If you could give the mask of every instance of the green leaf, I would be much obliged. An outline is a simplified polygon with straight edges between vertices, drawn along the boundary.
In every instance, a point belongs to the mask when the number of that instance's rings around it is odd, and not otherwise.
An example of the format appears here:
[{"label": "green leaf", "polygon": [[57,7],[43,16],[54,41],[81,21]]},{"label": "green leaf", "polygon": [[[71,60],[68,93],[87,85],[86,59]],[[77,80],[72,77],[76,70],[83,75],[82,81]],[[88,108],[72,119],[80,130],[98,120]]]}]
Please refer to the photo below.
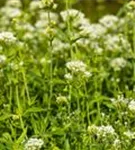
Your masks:
[{"label": "green leaf", "polygon": [[65,150],[70,150],[70,146],[69,141],[70,140],[66,139],[65,144]]},{"label": "green leaf", "polygon": [[10,134],[6,132],[4,134],[3,132],[2,138],[3,136],[2,140],[3,138],[3,142],[8,143],[6,142],[11,143],[12,143],[12,138]]},{"label": "green leaf", "polygon": [[28,108],[23,115],[25,116],[26,115],[30,113],[33,113],[45,111],[45,109],[38,107],[31,107],[33,108]]},{"label": "green leaf", "polygon": [[13,115],[9,114],[5,114],[1,116],[0,117],[0,121],[3,121],[11,117]]},{"label": "green leaf", "polygon": [[65,134],[64,129],[59,128],[57,127],[53,127],[52,130],[52,134],[55,135],[64,135]]},{"label": "green leaf", "polygon": [[27,128],[25,128],[20,136],[16,142],[16,144],[20,144],[24,139],[27,133]]},{"label": "green leaf", "polygon": [[6,147],[2,144],[0,144],[0,150],[6,150]]}]

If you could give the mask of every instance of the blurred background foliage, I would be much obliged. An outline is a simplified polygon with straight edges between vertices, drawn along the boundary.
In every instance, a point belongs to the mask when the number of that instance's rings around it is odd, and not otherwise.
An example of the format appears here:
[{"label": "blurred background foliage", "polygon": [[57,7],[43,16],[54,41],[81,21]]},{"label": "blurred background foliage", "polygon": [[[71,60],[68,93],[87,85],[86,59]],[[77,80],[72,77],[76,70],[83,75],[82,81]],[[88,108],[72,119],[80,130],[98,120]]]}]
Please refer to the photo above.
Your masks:
[{"label": "blurred background foliage", "polygon": [[[91,21],[95,22],[96,21],[101,17],[107,14],[117,14],[118,10],[122,7],[125,2],[129,0],[55,0],[58,4],[58,11],[65,9],[65,3],[68,2],[70,7],[81,10],[86,16],[87,17],[91,19]],[[21,0],[22,3],[24,8],[27,7],[31,0]],[[0,6],[5,5],[3,4],[7,1],[5,0],[1,0],[0,2]]]},{"label": "blurred background foliage", "polygon": [[[69,0],[70,3],[69,4],[71,7],[81,10],[86,16],[87,17],[91,19],[91,21],[95,22],[96,21],[101,17],[107,14],[117,14],[117,13],[119,10],[124,4],[127,0]],[[56,0],[59,4],[58,6],[59,10],[63,9],[64,3],[67,0]]]}]

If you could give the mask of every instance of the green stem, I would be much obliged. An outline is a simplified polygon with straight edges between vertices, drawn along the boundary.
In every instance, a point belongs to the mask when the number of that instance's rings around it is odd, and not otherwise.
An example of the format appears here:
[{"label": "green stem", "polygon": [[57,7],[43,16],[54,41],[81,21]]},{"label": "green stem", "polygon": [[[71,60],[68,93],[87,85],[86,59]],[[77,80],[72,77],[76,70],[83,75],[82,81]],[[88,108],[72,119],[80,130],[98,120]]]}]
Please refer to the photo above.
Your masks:
[{"label": "green stem", "polygon": [[[70,18],[68,18],[67,23],[68,39],[69,39],[70,47],[70,55],[72,59],[73,57],[73,51],[72,40],[71,36],[72,38],[72,29],[71,25]],[[70,7],[68,0],[66,0],[66,6],[67,14]],[[68,15],[69,15],[69,14],[68,13]]]},{"label": "green stem", "polygon": [[9,103],[10,107],[9,110],[11,113],[12,102],[13,90],[11,82],[11,80],[8,82],[10,82],[9,93]]},{"label": "green stem", "polygon": [[80,114],[80,101],[77,95],[77,108]]},{"label": "green stem", "polygon": [[101,113],[100,106],[100,102],[97,102],[97,106],[98,114],[99,121],[101,121]]},{"label": "green stem", "polygon": [[[29,106],[30,104],[30,97],[28,88],[26,76],[25,71],[25,70],[22,66],[21,71],[24,83],[25,91],[27,96],[28,102]],[[19,57],[21,62],[23,62],[23,58],[22,55],[21,50],[17,51],[19,52]]]},{"label": "green stem", "polygon": [[[135,25],[134,23],[133,30],[133,55],[135,55]],[[133,78],[135,78],[135,64],[133,60]]]},{"label": "green stem", "polygon": [[135,25],[134,23],[133,30],[133,50],[135,54]]},{"label": "green stem", "polygon": [[18,111],[20,112],[18,112],[20,120],[21,127],[24,131],[24,128],[25,130],[23,121],[22,116],[22,109],[19,98],[19,92],[18,85],[16,85],[16,90],[15,88],[16,94],[16,103],[17,101]]},{"label": "green stem", "polygon": [[30,104],[30,99],[28,87],[25,73],[24,74],[24,70],[23,69],[22,74],[24,82],[25,89],[28,101],[29,106]]},{"label": "green stem", "polygon": [[[53,94],[53,53],[52,55],[53,44],[52,46],[53,37],[51,36],[49,40],[49,47],[50,61],[51,59],[50,64],[50,96],[48,104],[48,109],[52,108],[51,107],[51,101]],[[51,22],[50,11],[48,11],[48,17],[49,25],[51,28]]]},{"label": "green stem", "polygon": [[[87,116],[85,117],[87,117],[88,125],[91,123],[89,115],[89,107],[88,94],[87,88],[85,82],[84,85],[84,96],[85,94],[84,98],[85,96],[84,103],[84,109],[86,107],[86,112]],[[85,110],[85,109],[83,110],[84,112]],[[87,103],[86,101],[87,99]]]},{"label": "green stem", "polygon": [[72,91],[72,87],[69,83],[69,98],[68,111],[69,115],[70,114],[71,108],[71,99]]},{"label": "green stem", "polygon": [[90,125],[91,121],[90,122],[89,111],[89,102],[87,102],[86,105],[87,117],[88,125]]}]

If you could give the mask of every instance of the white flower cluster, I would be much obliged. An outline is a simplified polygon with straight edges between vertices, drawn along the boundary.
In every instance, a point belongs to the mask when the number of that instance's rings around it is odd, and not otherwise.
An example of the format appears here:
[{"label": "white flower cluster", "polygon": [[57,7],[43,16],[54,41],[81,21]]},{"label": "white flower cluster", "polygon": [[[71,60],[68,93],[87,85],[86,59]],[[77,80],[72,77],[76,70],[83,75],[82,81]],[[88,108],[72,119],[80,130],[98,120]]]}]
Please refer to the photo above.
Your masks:
[{"label": "white flower cluster", "polygon": [[127,62],[124,58],[120,57],[116,58],[115,57],[112,61],[111,59],[110,65],[114,70],[115,71],[119,71],[123,68],[126,67],[127,63]]},{"label": "white flower cluster", "polygon": [[4,16],[3,15],[4,18],[3,19],[13,18],[21,16],[22,13],[20,9],[18,8],[10,7],[6,6],[8,7],[3,7],[0,11]]},{"label": "white flower cluster", "polygon": [[121,143],[120,139],[116,138],[113,143],[112,146],[115,150],[120,150],[121,148]]},{"label": "white flower cluster", "polygon": [[119,51],[123,52],[121,51],[125,50],[126,50],[126,51],[131,49],[131,45],[130,44],[126,38],[125,39],[123,35],[118,36],[120,35],[113,35],[109,34],[105,36],[104,42],[105,50],[114,52]]},{"label": "white flower cluster", "polygon": [[120,106],[125,108],[129,110],[129,111],[134,113],[135,111],[135,99],[131,98],[126,98],[122,95],[117,95],[119,96],[115,99],[116,98],[111,98],[111,102],[117,107],[121,107]]},{"label": "white flower cluster", "polygon": [[127,105],[129,101],[129,99],[124,97],[123,95],[118,95],[117,98],[112,98],[110,99],[113,104],[117,107],[118,106],[125,106],[123,107],[127,106]]},{"label": "white flower cluster", "polygon": [[115,131],[113,127],[109,125],[105,126],[102,126],[98,127],[99,134],[98,132],[98,134],[103,136],[104,138],[105,136],[111,134],[109,135],[114,135],[115,133]]},{"label": "white flower cluster", "polygon": [[70,48],[70,44],[69,43],[65,43],[60,40],[56,39],[54,39],[52,45],[53,43],[53,51],[51,51],[55,54],[59,53],[60,51],[62,55],[63,54],[64,56],[64,51],[67,50],[71,49]]},{"label": "white flower cluster", "polygon": [[1,7],[0,12],[0,25],[2,28],[2,30],[7,30],[7,26],[8,28],[12,26],[11,23],[11,19],[13,19],[21,16],[22,14],[22,10],[20,9],[21,3],[19,0],[7,0],[6,3],[7,4],[3,7]]},{"label": "white flower cluster", "polygon": [[114,52],[119,50],[121,47],[119,44],[119,36],[115,35],[110,35],[110,34],[106,36],[105,39],[105,43],[104,41],[105,46],[105,50],[110,51],[114,51]]},{"label": "white flower cluster", "polygon": [[7,65],[14,71],[16,71],[20,69],[24,64],[24,62],[22,61],[18,63],[16,63],[12,62]]},{"label": "white flower cluster", "polygon": [[31,1],[30,6],[29,5],[30,10],[36,10],[40,8],[42,8],[42,4],[41,1]]},{"label": "white flower cluster", "polygon": [[80,35],[85,36],[87,36],[91,38],[92,39],[97,39],[104,35],[106,32],[106,28],[99,24],[89,24],[91,25],[84,26],[84,25],[80,27],[80,31],[81,29],[80,34]]},{"label": "white flower cluster", "polygon": [[66,63],[66,67],[71,71],[74,73],[83,72],[85,72],[86,68],[86,63],[85,65],[82,61],[78,60],[74,60],[76,61],[71,61]]},{"label": "white flower cluster", "polygon": [[90,135],[94,135],[92,134],[97,135],[98,138],[107,138],[109,135],[109,137],[112,136],[112,137],[116,135],[116,133],[114,129],[111,125],[103,126],[105,125],[100,126],[90,125],[92,126],[88,126],[88,132]]},{"label": "white flower cluster", "polygon": [[29,41],[27,40],[32,40],[33,39],[33,35],[29,32],[26,32],[23,37],[24,40]]},{"label": "white flower cluster", "polygon": [[73,79],[73,76],[69,73],[68,73],[64,75],[65,79],[69,80],[69,81]]},{"label": "white flower cluster", "polygon": [[[27,23],[25,22],[20,24],[20,23],[19,21],[16,25],[16,29],[19,31],[23,31],[24,33],[25,34],[32,34],[33,37],[33,35],[35,30],[34,26],[29,23]],[[25,36],[26,35],[24,35],[24,36]]]},{"label": "white flower cluster", "polygon": [[89,39],[87,38],[81,38],[77,40],[73,45],[76,45],[80,47],[84,47],[84,48],[88,46],[89,44]]},{"label": "white flower cluster", "polygon": [[42,139],[32,138],[30,138],[25,145],[25,150],[40,150],[44,143]]},{"label": "white flower cluster", "polygon": [[100,19],[99,22],[101,24],[108,29],[112,29],[110,30],[114,29],[117,29],[117,25],[119,22],[119,18],[113,15],[106,15]]},{"label": "white flower cluster", "polygon": [[59,96],[56,98],[56,102],[59,104],[67,104],[68,102],[67,98],[64,96]]},{"label": "white flower cluster", "polygon": [[[44,11],[40,11],[39,14],[39,19],[36,21],[35,26],[35,27],[39,29],[43,29],[47,27],[49,23],[48,17],[48,13]],[[58,22],[58,15],[56,13],[50,12],[49,14],[50,20],[54,22]]]},{"label": "white flower cluster", "polygon": [[135,112],[135,100],[131,100],[128,105],[128,107],[131,112]]},{"label": "white flower cluster", "polygon": [[64,21],[68,21],[69,18],[73,18],[72,19],[77,17],[77,19],[81,19],[84,18],[84,14],[77,10],[73,9],[71,9],[63,11],[60,13],[62,18]]},{"label": "white flower cluster", "polygon": [[73,9],[67,9],[69,10],[62,11],[60,14],[64,22],[66,22],[70,20],[71,23],[72,21],[72,25],[75,27],[78,27],[80,25],[84,25],[89,24],[89,22],[85,17],[83,13],[77,10]]},{"label": "white flower cluster", "polygon": [[128,139],[135,139],[135,132],[129,131],[127,131],[123,133]]},{"label": "white flower cluster", "polygon": [[65,74],[65,78],[69,80],[71,80],[72,79],[74,74],[79,75],[80,75],[85,78],[87,79],[87,78],[91,77],[91,74],[88,70],[87,72],[86,66],[87,68],[86,63],[85,65],[82,61],[78,60],[74,60],[69,62],[68,63],[67,61],[66,66],[69,70],[69,72],[70,70],[72,74],[69,73]]},{"label": "white flower cluster", "polygon": [[7,59],[5,55],[0,55],[0,64],[4,64],[6,60]]},{"label": "white flower cluster", "polygon": [[0,42],[3,42],[7,44],[14,43],[15,43],[17,39],[16,38],[13,34],[14,33],[10,32],[2,31],[4,32],[0,32]]},{"label": "white flower cluster", "polygon": [[21,1],[19,0],[7,0],[6,2],[6,6],[15,7],[19,7],[17,8],[21,7]]}]

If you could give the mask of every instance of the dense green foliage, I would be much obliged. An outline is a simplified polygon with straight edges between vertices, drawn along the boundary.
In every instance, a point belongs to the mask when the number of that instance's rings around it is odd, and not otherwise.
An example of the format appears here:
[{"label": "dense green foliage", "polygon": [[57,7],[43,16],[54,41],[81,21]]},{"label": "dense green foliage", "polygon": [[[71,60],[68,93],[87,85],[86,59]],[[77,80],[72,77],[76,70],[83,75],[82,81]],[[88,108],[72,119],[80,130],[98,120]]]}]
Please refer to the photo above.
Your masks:
[{"label": "dense green foliage", "polygon": [[57,14],[57,6],[52,0],[32,1],[28,8],[24,8],[19,0],[8,0],[6,4],[0,9],[0,88],[1,86],[0,95],[0,150],[93,150],[135,150],[135,120],[134,116],[135,112],[135,23],[135,1],[128,2],[119,12],[118,16],[111,15],[107,15],[101,18],[98,23],[91,23],[82,12],[71,8],[68,4],[68,0],[65,3],[65,9]]}]

